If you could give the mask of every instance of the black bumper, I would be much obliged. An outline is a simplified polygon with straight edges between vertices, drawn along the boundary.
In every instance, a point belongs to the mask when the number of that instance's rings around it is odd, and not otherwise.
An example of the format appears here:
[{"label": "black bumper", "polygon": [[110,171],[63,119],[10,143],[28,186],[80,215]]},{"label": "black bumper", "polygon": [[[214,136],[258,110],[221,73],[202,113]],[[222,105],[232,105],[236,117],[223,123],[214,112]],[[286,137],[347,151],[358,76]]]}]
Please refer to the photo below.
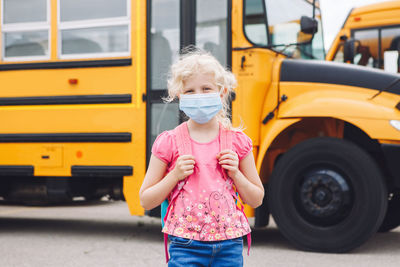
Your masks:
[{"label": "black bumper", "polygon": [[381,146],[385,157],[386,165],[390,173],[393,178],[393,183],[396,188],[400,188],[400,145],[388,144],[382,144]]}]

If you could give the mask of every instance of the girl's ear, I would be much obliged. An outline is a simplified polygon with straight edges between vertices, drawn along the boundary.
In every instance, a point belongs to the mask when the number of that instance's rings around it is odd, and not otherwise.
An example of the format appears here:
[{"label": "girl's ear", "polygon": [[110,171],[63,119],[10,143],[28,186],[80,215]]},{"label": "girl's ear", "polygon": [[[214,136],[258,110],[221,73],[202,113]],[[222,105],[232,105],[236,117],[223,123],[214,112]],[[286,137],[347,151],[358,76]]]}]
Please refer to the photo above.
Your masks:
[{"label": "girl's ear", "polygon": [[228,88],[224,87],[221,94],[219,95],[222,97],[227,94],[228,90]]}]

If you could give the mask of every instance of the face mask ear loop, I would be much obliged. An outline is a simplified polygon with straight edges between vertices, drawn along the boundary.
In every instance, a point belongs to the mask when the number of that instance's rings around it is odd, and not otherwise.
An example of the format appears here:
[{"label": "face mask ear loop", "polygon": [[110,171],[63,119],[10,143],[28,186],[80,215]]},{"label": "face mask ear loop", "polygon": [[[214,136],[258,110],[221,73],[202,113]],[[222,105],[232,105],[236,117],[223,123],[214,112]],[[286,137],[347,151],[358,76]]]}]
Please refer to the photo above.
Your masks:
[{"label": "face mask ear loop", "polygon": [[225,90],[226,92],[227,90],[223,84],[216,83],[216,85],[218,88],[218,92],[221,97],[222,99],[225,94]]}]

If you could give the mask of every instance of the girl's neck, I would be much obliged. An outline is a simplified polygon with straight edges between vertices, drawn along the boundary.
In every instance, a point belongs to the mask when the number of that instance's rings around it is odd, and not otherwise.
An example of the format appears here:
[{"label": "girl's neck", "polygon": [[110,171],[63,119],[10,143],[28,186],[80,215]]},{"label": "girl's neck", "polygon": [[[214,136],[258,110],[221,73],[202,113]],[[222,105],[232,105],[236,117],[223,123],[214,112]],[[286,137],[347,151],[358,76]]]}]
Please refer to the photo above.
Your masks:
[{"label": "girl's neck", "polygon": [[188,128],[190,137],[194,140],[201,143],[205,143],[209,142],[213,140],[218,136],[219,132],[219,124],[216,118],[217,117],[215,117],[208,122],[203,124],[196,123],[194,120],[189,119],[187,123]]}]

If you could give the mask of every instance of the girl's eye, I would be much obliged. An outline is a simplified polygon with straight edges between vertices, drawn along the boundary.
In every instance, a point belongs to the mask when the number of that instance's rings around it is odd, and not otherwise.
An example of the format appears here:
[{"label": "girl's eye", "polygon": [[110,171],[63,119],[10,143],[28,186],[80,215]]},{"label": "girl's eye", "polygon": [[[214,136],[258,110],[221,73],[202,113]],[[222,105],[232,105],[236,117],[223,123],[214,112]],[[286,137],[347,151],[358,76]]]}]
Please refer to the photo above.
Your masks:
[{"label": "girl's eye", "polygon": [[187,94],[195,92],[191,89],[187,90],[186,90],[182,93]]}]

